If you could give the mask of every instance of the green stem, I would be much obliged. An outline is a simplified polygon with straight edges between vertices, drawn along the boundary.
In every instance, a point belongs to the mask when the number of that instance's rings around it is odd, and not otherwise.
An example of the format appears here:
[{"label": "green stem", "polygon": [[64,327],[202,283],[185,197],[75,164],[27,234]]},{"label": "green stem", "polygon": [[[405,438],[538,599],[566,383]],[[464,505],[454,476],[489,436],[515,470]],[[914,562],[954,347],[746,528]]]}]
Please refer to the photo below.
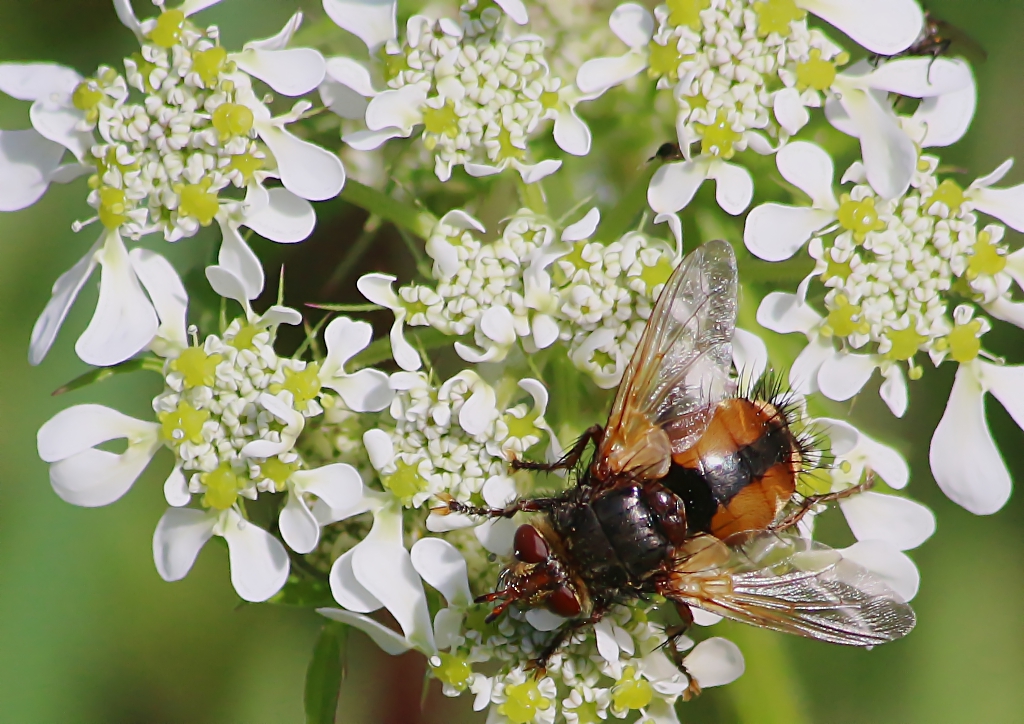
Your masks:
[{"label": "green stem", "polygon": [[385,220],[422,238],[428,238],[438,219],[427,211],[397,200],[386,194],[349,178],[346,182],[340,196],[344,200],[356,205]]},{"label": "green stem", "polygon": [[517,177],[517,185],[521,204],[539,215],[547,215],[547,205],[541,182],[537,181],[531,184],[526,184],[521,177]]},{"label": "green stem", "polygon": [[739,646],[743,653],[745,661],[745,673],[736,681],[726,687],[735,709],[737,721],[741,724],[810,724],[811,720],[807,707],[805,694],[794,670],[791,659],[780,634],[733,622],[723,622],[720,626],[726,627],[722,634]]}]

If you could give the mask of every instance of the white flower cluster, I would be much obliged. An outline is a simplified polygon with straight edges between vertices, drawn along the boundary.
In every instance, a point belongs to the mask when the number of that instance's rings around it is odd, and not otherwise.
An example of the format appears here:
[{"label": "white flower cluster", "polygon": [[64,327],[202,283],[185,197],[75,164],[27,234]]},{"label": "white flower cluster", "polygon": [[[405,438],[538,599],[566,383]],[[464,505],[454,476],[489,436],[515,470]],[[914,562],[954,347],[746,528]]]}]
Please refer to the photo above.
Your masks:
[{"label": "white flower cluster", "polygon": [[481,223],[461,211],[448,212],[437,224],[427,243],[427,252],[434,260],[435,287],[414,284],[392,291],[394,277],[376,273],[361,278],[358,287],[369,300],[393,310],[397,319],[391,337],[396,359],[406,370],[417,370],[421,360],[402,334],[403,325],[431,326],[449,335],[472,336],[476,347],[459,342],[454,346],[462,358],[473,363],[503,360],[518,339],[529,354],[564,342],[573,362],[603,388],[613,388],[620,380],[657,295],[679,258],[679,249],[635,231],[607,244],[592,239],[601,216],[595,207],[580,220],[558,232],[555,224],[523,209],[507,223],[499,239],[483,243],[475,234],[485,231]]},{"label": "white flower cluster", "polygon": [[325,10],[339,26],[359,36],[367,45],[383,75],[387,89],[374,91],[368,68],[347,57],[328,59],[328,82],[322,90],[325,103],[345,118],[363,117],[368,130],[347,134],[343,140],[356,149],[372,150],[393,137],[410,137],[415,126],[423,125],[421,137],[424,147],[434,154],[434,170],[441,182],[449,180],[453,167],[462,165],[471,176],[489,176],[512,166],[528,184],[557,170],[562,162],[548,159],[535,164],[529,159],[528,144],[544,120],[554,120],[554,140],[566,152],[580,156],[589,153],[591,138],[588,128],[575,114],[575,105],[585,97],[572,85],[552,74],[544,56],[545,42],[536,35],[510,35],[505,29],[503,9],[518,24],[526,23],[526,11],[519,2],[464,4],[458,21],[447,18],[436,21],[417,15],[409,20],[404,36],[399,38],[395,23],[396,1],[374,10],[355,11],[347,0],[324,0]]},{"label": "white flower cluster", "polygon": [[[14,210],[33,204],[53,181],[63,182],[88,174],[88,200],[97,216],[73,226],[76,231],[97,220],[104,229],[89,253],[56,283],[53,297],[34,328],[30,359],[35,364],[45,356],[72,302],[98,263],[103,269],[101,302],[92,323],[75,348],[84,361],[98,365],[118,364],[141,350],[156,333],[156,312],[140,285],[139,275],[127,262],[123,240],[160,232],[169,242],[188,237],[217,220],[223,232],[227,255],[241,256],[263,284],[259,262],[237,232],[244,225],[277,242],[297,242],[310,235],[316,220],[310,200],[325,200],[338,194],[345,180],[343,165],[333,153],[296,137],[284,127],[300,118],[312,105],[301,101],[286,115],[275,118],[252,86],[255,77],[283,96],[298,96],[314,90],[323,80],[326,62],[315,49],[285,47],[302,20],[297,13],[276,37],[249,43],[233,54],[220,45],[218,28],[199,29],[188,16],[215,3],[191,1],[139,22],[127,0],[115,0],[115,10],[140,41],[140,51],[124,60],[124,73],[102,65],[92,78],[84,78],[72,69],[49,63],[0,63],[0,90],[16,98],[32,101],[33,130],[9,132],[26,152],[0,154],[0,172],[22,182],[5,185],[0,210]],[[265,189],[266,179],[280,179],[285,188]],[[67,150],[76,162],[59,165]]]}]

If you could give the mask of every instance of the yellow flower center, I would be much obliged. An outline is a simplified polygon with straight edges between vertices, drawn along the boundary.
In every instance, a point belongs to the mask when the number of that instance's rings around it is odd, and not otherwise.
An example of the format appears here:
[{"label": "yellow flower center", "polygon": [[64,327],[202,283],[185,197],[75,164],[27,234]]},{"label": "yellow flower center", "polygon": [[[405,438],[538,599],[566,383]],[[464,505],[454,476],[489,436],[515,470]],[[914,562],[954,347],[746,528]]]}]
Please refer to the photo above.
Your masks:
[{"label": "yellow flower center", "polygon": [[834,81],[837,73],[835,64],[829,61],[821,59],[821,51],[817,47],[810,50],[808,61],[798,64],[796,69],[798,86],[807,87],[822,91],[830,88]]},{"label": "yellow flower center", "polygon": [[648,75],[653,78],[658,78],[662,76],[667,76],[673,80],[678,79],[678,71],[683,55],[678,51],[675,37],[670,39],[667,45],[662,45],[653,40],[649,44]]},{"label": "yellow flower center", "polygon": [[1003,270],[1006,265],[1006,257],[1000,253],[1000,248],[993,242],[990,232],[983,231],[978,233],[976,242],[973,247],[973,253],[968,259],[968,270],[967,275],[971,280],[980,275],[993,275]]},{"label": "yellow flower center", "polygon": [[562,105],[558,93],[554,91],[546,91],[541,94],[539,100],[544,109],[551,109],[558,108]]},{"label": "yellow flower center", "polygon": [[670,276],[674,268],[671,262],[667,257],[663,256],[659,260],[654,266],[645,266],[640,275],[648,290],[652,290],[659,285],[665,283]]},{"label": "yellow flower center", "polygon": [[596,702],[585,702],[571,711],[576,715],[579,724],[603,724],[604,720],[601,719],[598,713]]},{"label": "yellow flower center", "polygon": [[211,472],[200,474],[200,480],[207,489],[201,501],[205,507],[225,510],[231,507],[235,502],[239,491],[243,486],[243,480],[233,473],[230,463],[222,462],[218,468]]},{"label": "yellow flower center", "polygon": [[499,712],[515,724],[527,724],[533,720],[538,710],[545,711],[551,707],[552,702],[543,696],[536,681],[531,678],[522,683],[508,686],[505,690],[507,701],[498,708]]},{"label": "yellow flower center", "polygon": [[874,206],[874,199],[870,197],[865,198],[861,201],[854,201],[849,195],[845,194],[841,198],[841,203],[838,212],[838,220],[843,227],[853,232],[856,241],[863,241],[867,233],[884,229],[886,225],[878,216]]},{"label": "yellow flower center", "polygon": [[459,118],[455,111],[454,104],[449,101],[439,109],[425,108],[423,114],[423,122],[428,133],[447,136],[453,138],[457,136],[459,132],[458,122]]},{"label": "yellow flower center", "polygon": [[103,92],[93,87],[91,81],[85,80],[78,84],[72,94],[72,102],[75,107],[83,111],[91,111],[103,100],[104,96]]},{"label": "yellow flower center", "polygon": [[669,12],[668,20],[669,24],[677,26],[687,26],[694,30],[700,30],[701,26],[700,11],[710,8],[711,0],[668,0],[667,5]]},{"label": "yellow flower center", "polygon": [[246,184],[251,180],[253,174],[264,166],[264,160],[248,153],[245,153],[232,156],[228,168],[240,171]]},{"label": "yellow flower center", "polygon": [[895,361],[910,359],[929,338],[919,334],[916,330],[913,321],[903,330],[886,329],[884,336],[891,342],[892,347],[885,355],[887,359]]},{"label": "yellow flower center", "polygon": [[156,25],[150,34],[150,39],[157,45],[164,48],[170,48],[180,41],[182,26],[186,17],[183,11],[176,9],[163,11],[157,19]]},{"label": "yellow flower center", "polygon": [[946,338],[945,342],[948,347],[950,355],[956,362],[961,363],[969,362],[977,357],[981,349],[980,336],[982,325],[979,320],[972,320],[963,325],[956,325]]},{"label": "yellow flower center", "polygon": [[232,103],[224,103],[215,110],[212,117],[212,124],[217,131],[222,141],[234,136],[246,135],[252,129],[254,118],[252,111],[244,105]]},{"label": "yellow flower center", "polygon": [[[187,440],[193,443],[199,444],[203,442],[202,431],[203,425],[210,417],[210,412],[206,410],[196,410],[187,402],[181,401],[174,412],[162,412],[158,414],[158,418],[161,423],[161,431],[164,438],[176,446]],[[182,434],[176,436],[177,431]]]},{"label": "yellow flower center", "polygon": [[729,122],[726,111],[719,111],[714,123],[703,128],[702,153],[719,156],[727,160],[733,157],[735,151],[733,145],[741,140],[742,134],[733,130]]},{"label": "yellow flower center", "polygon": [[468,687],[470,678],[473,672],[471,666],[464,657],[456,654],[442,652],[438,654],[441,661],[440,666],[434,667],[433,672],[438,679],[460,691],[464,691]]},{"label": "yellow flower center", "polygon": [[420,475],[416,466],[401,460],[396,464],[396,470],[393,474],[382,477],[382,484],[406,505],[410,505],[414,496],[426,490],[429,482]]},{"label": "yellow flower center", "polygon": [[825,256],[827,266],[823,276],[823,280],[827,281],[831,279],[838,278],[844,281],[849,277],[852,272],[851,263],[852,257],[845,262],[839,262],[835,261],[831,254],[826,251]]},{"label": "yellow flower center", "polygon": [[835,307],[831,310],[827,318],[826,327],[822,330],[837,336],[845,337],[858,332],[863,334],[869,332],[869,324],[860,320],[862,308],[858,305],[851,304],[846,296],[841,294],[836,296],[833,303]]},{"label": "yellow flower center", "polygon": [[180,216],[196,218],[203,227],[211,224],[219,209],[217,193],[208,191],[212,181],[205,177],[197,184],[182,186],[178,192],[180,197],[178,212]]},{"label": "yellow flower center", "polygon": [[245,323],[228,343],[233,347],[240,351],[245,349],[249,349],[253,347],[253,338],[263,330],[258,327]]},{"label": "yellow flower center", "polygon": [[400,73],[410,69],[405,54],[388,54],[381,49],[380,57],[384,64],[384,75],[386,80],[389,81],[399,76]]},{"label": "yellow flower center", "polygon": [[498,158],[503,159],[510,158],[519,159],[524,158],[525,151],[513,144],[511,137],[510,131],[502,127],[497,137],[499,144]]},{"label": "yellow flower center", "polygon": [[536,411],[530,411],[521,418],[510,414],[506,414],[503,419],[509,430],[509,436],[516,438],[524,438],[530,435],[536,435],[538,432],[535,422],[539,416]]},{"label": "yellow flower center", "polygon": [[941,202],[949,208],[951,212],[956,212],[964,202],[965,198],[963,191],[955,181],[951,179],[945,179],[938,186],[934,194],[925,201],[924,208],[926,211],[933,204],[937,202]]},{"label": "yellow flower center", "polygon": [[627,667],[618,683],[612,689],[612,700],[615,707],[620,710],[634,710],[643,708],[649,705],[653,698],[653,689],[648,681],[637,677],[634,667]]},{"label": "yellow flower center", "polygon": [[217,365],[224,359],[220,354],[207,355],[201,347],[189,347],[182,352],[179,357],[171,362],[170,368],[183,374],[183,381],[186,388],[201,386],[212,386],[215,381],[215,373]]},{"label": "yellow flower center", "polygon": [[282,490],[289,477],[300,467],[298,463],[284,463],[277,457],[273,457],[268,459],[259,465],[263,478],[274,481],[276,490]]},{"label": "yellow flower center", "polygon": [[107,229],[116,229],[127,220],[126,196],[123,190],[111,187],[103,187],[99,189],[100,203],[98,211],[98,215],[101,222]]},{"label": "yellow flower center", "polygon": [[305,408],[308,402],[312,400],[320,393],[321,383],[318,375],[319,371],[319,362],[311,362],[302,371],[296,372],[285,368],[285,381],[281,388],[289,391],[293,394],[295,407],[300,410]]},{"label": "yellow flower center", "polygon": [[219,75],[227,60],[227,51],[223,47],[217,46],[208,50],[195,52],[192,57],[193,63],[193,69],[200,77],[207,88],[213,87]]},{"label": "yellow flower center", "polygon": [[791,22],[801,20],[806,16],[806,12],[797,6],[795,0],[766,0],[766,2],[755,3],[754,8],[758,18],[758,26],[757,33],[759,37],[765,37],[771,33],[778,33],[785,36],[789,34]]}]

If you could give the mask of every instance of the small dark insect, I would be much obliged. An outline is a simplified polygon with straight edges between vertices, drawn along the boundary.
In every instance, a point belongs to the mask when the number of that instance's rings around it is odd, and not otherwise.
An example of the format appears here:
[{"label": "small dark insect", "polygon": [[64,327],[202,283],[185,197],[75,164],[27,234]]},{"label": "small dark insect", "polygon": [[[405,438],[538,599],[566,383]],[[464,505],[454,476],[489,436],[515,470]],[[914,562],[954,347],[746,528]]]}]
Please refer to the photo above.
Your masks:
[{"label": "small dark insect", "polygon": [[648,159],[648,163],[657,160],[666,161],[683,160],[684,156],[678,143],[672,142],[666,142],[660,146],[652,157]]},{"label": "small dark insect", "polygon": [[514,460],[516,469],[548,470],[576,468],[591,441],[597,448],[590,462],[577,471],[576,484],[555,497],[518,500],[504,509],[481,508],[451,501],[440,511],[509,518],[519,511],[538,514],[515,533],[514,559],[500,575],[497,590],[476,600],[496,603],[488,619],[493,620],[510,606],[544,607],[568,619],[534,664],[540,669],[576,630],[598,622],[613,605],[658,593],[675,604],[684,625],[669,634],[677,637],[693,620],[691,606],[758,626],[841,644],[870,647],[904,636],[915,624],[913,611],[876,576],[825,547],[786,532],[814,505],[860,491],[864,485],[840,493],[795,500],[797,477],[807,466],[808,445],[790,430],[792,410],[779,395],[762,388],[747,396],[737,395],[730,350],[737,313],[737,271],[731,245],[713,240],[688,255],[668,279],[617,391],[606,427],[591,426],[560,462],[550,465]]},{"label": "small dark insect", "polygon": [[982,46],[964,31],[926,11],[924,26],[918,39],[907,49],[893,56],[873,55],[874,62],[884,58],[931,56],[933,60],[941,56],[961,56],[975,63],[983,63],[987,58],[987,53]]}]

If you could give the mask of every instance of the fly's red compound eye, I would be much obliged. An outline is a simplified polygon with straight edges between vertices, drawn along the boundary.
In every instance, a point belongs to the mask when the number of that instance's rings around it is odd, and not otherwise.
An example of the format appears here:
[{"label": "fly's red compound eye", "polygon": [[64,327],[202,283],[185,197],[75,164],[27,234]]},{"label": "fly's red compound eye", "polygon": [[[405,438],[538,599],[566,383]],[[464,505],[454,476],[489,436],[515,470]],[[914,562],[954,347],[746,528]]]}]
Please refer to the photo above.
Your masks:
[{"label": "fly's red compound eye", "polygon": [[517,529],[514,539],[514,554],[517,559],[523,562],[536,564],[545,561],[549,556],[549,550],[547,544],[536,528],[529,524],[524,524]]},{"label": "fly's red compound eye", "polygon": [[553,612],[566,618],[572,618],[580,614],[581,608],[579,600],[574,592],[567,585],[562,585],[557,588],[548,598],[546,602],[549,609]]}]

